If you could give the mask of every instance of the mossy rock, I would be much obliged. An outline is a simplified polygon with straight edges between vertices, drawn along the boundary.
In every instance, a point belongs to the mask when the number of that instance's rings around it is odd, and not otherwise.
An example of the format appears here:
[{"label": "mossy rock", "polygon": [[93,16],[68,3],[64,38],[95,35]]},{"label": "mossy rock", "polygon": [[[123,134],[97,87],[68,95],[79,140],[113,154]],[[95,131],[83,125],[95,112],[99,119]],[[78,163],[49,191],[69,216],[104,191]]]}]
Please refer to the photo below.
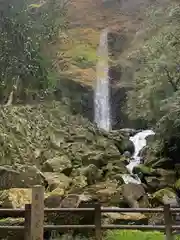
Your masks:
[{"label": "mossy rock", "polygon": [[61,173],[55,173],[49,172],[45,172],[44,175],[48,185],[48,189],[49,191],[53,191],[55,189],[60,188],[64,190],[64,191],[68,189],[70,186],[72,182],[72,179],[71,178],[66,176],[65,174]]},{"label": "mossy rock", "polygon": [[11,188],[13,189],[5,190],[0,192],[0,206],[3,208],[21,208],[25,207],[25,204],[29,204],[31,200],[32,191],[31,189],[15,188]]},{"label": "mossy rock", "polygon": [[96,182],[101,180],[102,178],[102,171],[95,166],[96,165],[91,164],[90,165],[81,169],[80,170],[80,174],[85,176],[87,180],[88,185],[90,185],[96,183]]},{"label": "mossy rock", "polygon": [[56,172],[63,173],[68,176],[69,176],[72,170],[72,165],[71,161],[68,156],[64,155],[57,157],[47,160],[43,165],[42,170],[45,172]]},{"label": "mossy rock", "polygon": [[[13,232],[9,231],[1,231],[0,234],[0,239],[12,240],[23,239],[24,239],[24,232],[22,231],[16,231],[18,232],[11,231]],[[24,226],[24,218],[9,218],[11,217],[7,218],[0,219],[0,226]]]},{"label": "mossy rock", "polygon": [[174,190],[170,188],[163,188],[165,189],[161,189],[155,192],[152,196],[152,203],[157,204],[157,205],[160,204],[169,204],[173,206],[178,206],[177,198],[176,194]]},{"label": "mossy rock", "polygon": [[139,165],[134,167],[133,169],[133,173],[139,175],[139,174],[143,174],[145,176],[150,176],[157,175],[156,172],[156,170],[143,164],[141,164]]},{"label": "mossy rock", "polygon": [[180,179],[179,179],[175,182],[174,186],[176,190],[180,190]]},{"label": "mossy rock", "polygon": [[133,154],[135,149],[133,142],[127,139],[122,140],[124,141],[119,142],[115,141],[115,145],[116,145],[120,153],[122,154],[126,151],[131,152],[129,153]]},{"label": "mossy rock", "polygon": [[15,187],[16,188],[26,188],[31,187],[35,185],[45,185],[45,180],[43,175],[40,171],[35,165],[31,166],[29,165],[15,164],[14,166],[10,165],[12,166],[8,165],[0,166],[0,177],[1,175],[0,184],[0,189],[7,189]]}]

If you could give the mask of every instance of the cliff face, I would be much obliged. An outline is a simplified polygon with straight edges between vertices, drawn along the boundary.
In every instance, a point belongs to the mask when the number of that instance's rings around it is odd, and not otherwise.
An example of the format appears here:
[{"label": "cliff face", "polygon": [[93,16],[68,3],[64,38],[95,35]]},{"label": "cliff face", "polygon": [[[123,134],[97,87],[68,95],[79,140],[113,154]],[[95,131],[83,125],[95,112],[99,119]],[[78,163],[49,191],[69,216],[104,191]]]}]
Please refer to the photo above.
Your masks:
[{"label": "cliff face", "polygon": [[[67,89],[70,86],[72,81],[77,83],[83,91],[73,92],[73,99],[77,99],[77,105],[87,106],[88,111],[80,111],[76,108],[74,109],[78,112],[83,112],[85,116],[92,120],[93,118],[93,86],[96,79],[96,52],[99,41],[101,30],[108,27],[109,31],[108,37],[109,51],[109,72],[111,87],[111,105],[113,122],[113,126],[116,128],[127,126],[129,125],[127,118],[122,115],[124,104],[125,106],[126,93],[131,87],[134,73],[137,67],[135,62],[129,59],[128,56],[141,45],[147,36],[144,32],[148,20],[145,16],[145,13],[149,6],[153,5],[154,6],[168,2],[167,0],[135,0],[93,0],[72,0],[69,5],[68,14],[69,27],[66,35],[61,42],[61,45],[58,47],[63,54],[63,58],[66,68],[64,74],[61,78],[64,83],[68,79]],[[88,99],[88,102],[84,101],[84,99]]]}]

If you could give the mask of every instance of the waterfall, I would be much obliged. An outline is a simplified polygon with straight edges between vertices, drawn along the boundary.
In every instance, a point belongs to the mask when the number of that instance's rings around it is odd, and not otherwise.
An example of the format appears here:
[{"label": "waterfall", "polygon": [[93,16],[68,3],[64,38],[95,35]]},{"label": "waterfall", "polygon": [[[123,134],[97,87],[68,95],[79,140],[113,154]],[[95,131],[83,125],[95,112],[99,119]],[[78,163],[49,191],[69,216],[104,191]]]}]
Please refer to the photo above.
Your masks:
[{"label": "waterfall", "polygon": [[123,174],[123,176],[122,176],[125,183],[129,183],[131,182],[139,184],[141,183],[141,181],[138,177],[137,175],[133,174],[133,168],[138,165],[140,164],[140,160],[141,160],[139,156],[140,151],[145,147],[147,143],[146,138],[151,135],[155,135],[154,131],[150,130],[144,130],[140,132],[129,138],[133,142],[135,149],[134,153],[130,162],[126,167],[128,170],[130,174]]},{"label": "waterfall", "polygon": [[104,29],[101,34],[100,37],[100,41],[99,46],[97,52],[97,60],[96,73],[97,73],[95,90],[94,97],[94,104],[95,108],[94,113],[95,115],[94,120],[97,125],[98,128],[103,129],[107,131],[111,130],[110,109],[109,98],[109,77],[108,72],[109,74],[108,59],[108,30]]}]

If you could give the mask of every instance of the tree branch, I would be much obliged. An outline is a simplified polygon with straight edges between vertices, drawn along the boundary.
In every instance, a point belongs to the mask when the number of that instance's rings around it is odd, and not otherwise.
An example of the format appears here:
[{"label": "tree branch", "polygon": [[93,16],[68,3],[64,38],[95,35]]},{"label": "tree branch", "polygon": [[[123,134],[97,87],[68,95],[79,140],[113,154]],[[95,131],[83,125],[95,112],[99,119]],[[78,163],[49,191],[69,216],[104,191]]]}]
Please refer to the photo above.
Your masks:
[{"label": "tree branch", "polygon": [[164,69],[168,78],[169,83],[171,84],[174,91],[176,92],[178,89],[176,84],[173,80],[173,79],[170,75],[168,70],[165,66]]}]

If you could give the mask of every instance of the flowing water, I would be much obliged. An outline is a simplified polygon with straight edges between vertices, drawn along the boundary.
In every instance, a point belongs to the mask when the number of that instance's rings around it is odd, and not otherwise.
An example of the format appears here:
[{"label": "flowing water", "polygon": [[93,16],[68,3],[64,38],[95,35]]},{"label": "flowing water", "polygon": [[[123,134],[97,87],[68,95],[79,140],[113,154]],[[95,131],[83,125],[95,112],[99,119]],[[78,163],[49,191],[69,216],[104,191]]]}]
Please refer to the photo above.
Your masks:
[{"label": "flowing water", "polygon": [[139,154],[141,150],[145,147],[147,143],[146,138],[151,135],[152,135],[156,134],[151,130],[144,130],[140,132],[129,138],[133,142],[135,149],[134,153],[130,162],[126,167],[128,170],[130,174],[124,174],[123,177],[124,182],[127,183],[131,182],[139,184],[141,183],[141,181],[138,177],[138,176],[132,173],[134,167],[140,164],[140,159],[141,161]]},{"label": "flowing water", "polygon": [[[98,56],[96,70],[97,75],[95,88],[94,91],[94,116],[95,114],[94,120],[97,125],[97,127],[106,131],[111,131],[111,123],[109,95],[109,77],[108,54],[108,29],[104,29],[101,33],[99,46],[97,52],[97,58]],[[142,148],[146,146],[146,137],[150,135],[156,134],[151,130],[144,130],[129,138],[134,143],[135,151],[131,159],[129,164],[126,166],[130,174],[123,174],[123,178],[125,183],[133,182],[134,183],[142,183],[138,176],[132,173],[134,167],[140,164],[140,159],[139,154]]]},{"label": "flowing water", "polygon": [[97,62],[96,70],[97,74],[97,77],[94,96],[95,112],[95,118],[94,120],[97,125],[97,127],[106,131],[109,131],[111,128],[110,112],[109,93],[109,77],[108,72],[109,74],[108,57],[108,30],[104,29],[101,34],[100,37],[100,41],[99,46],[97,52],[98,57]]}]

